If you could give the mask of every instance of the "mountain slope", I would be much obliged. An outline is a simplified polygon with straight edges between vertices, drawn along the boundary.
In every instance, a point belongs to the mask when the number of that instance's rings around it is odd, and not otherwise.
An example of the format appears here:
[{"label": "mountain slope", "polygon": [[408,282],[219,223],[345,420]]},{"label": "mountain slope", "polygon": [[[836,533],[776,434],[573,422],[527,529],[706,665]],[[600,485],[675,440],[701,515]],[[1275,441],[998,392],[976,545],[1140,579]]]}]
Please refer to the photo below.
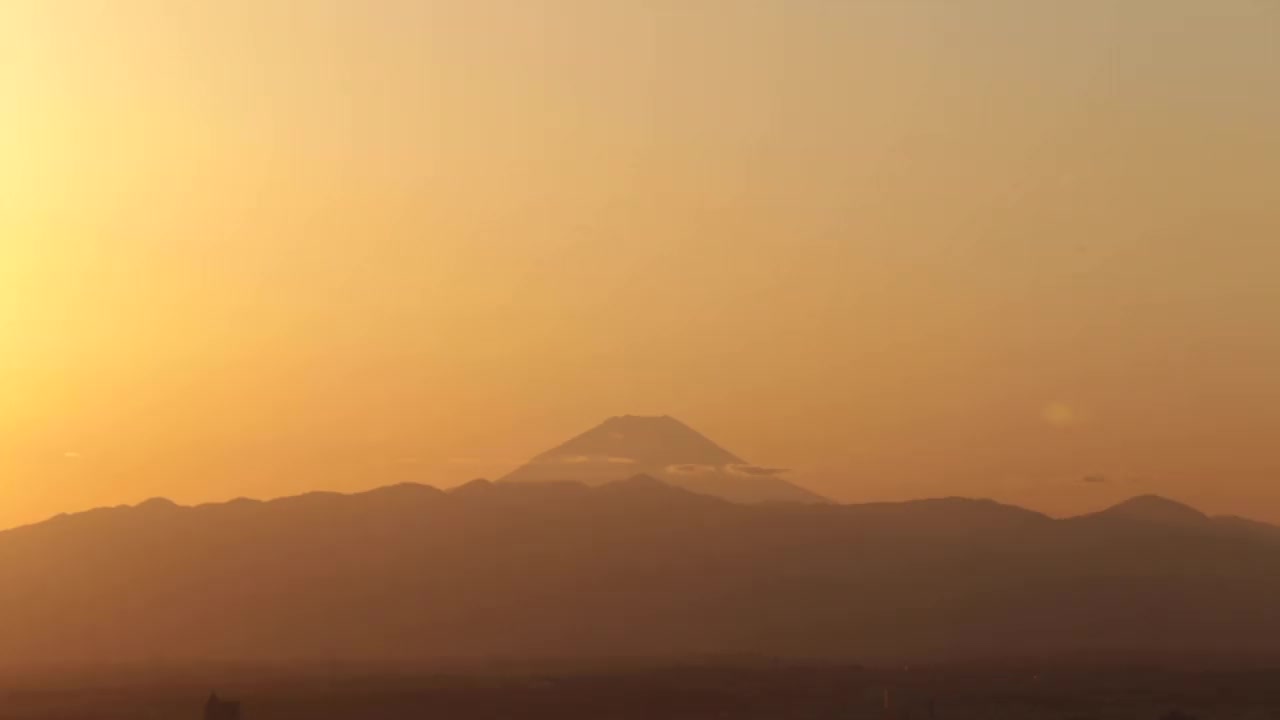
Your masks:
[{"label": "mountain slope", "polygon": [[782,470],[752,466],[674,418],[668,417],[621,416],[608,419],[600,425],[544,453],[502,478],[499,482],[579,482],[591,485],[612,482],[639,474],[645,474],[692,491],[744,503],[773,502],[827,502],[824,498],[782,479]]},{"label": "mountain slope", "polygon": [[1189,527],[1202,526],[1212,521],[1207,515],[1187,505],[1156,495],[1142,495],[1127,500],[1093,515],[1097,518],[1139,522],[1143,523]]},{"label": "mountain slope", "polygon": [[1182,653],[1280,651],[1280,541],[1215,520],[1197,527],[1139,522],[1115,514],[1106,522],[1056,519],[994,502],[959,498],[869,505],[735,504],[643,477],[591,487],[570,483],[474,483],[449,492],[408,484],[350,496],[319,492],[286,499],[185,507],[159,501],[74,515],[0,534],[0,665],[55,662],[344,660],[393,663],[458,658],[642,657],[748,653],[780,656],[878,659],[1049,655],[1085,652]]}]

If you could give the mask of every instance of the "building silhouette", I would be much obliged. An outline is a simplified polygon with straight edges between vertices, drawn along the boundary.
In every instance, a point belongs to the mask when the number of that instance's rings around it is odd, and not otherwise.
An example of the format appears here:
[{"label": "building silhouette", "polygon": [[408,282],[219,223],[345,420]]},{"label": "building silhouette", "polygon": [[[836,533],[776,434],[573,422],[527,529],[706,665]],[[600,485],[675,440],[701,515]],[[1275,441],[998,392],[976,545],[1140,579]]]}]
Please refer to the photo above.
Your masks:
[{"label": "building silhouette", "polygon": [[240,720],[240,703],[237,701],[223,701],[215,692],[210,695],[205,707],[204,720]]}]

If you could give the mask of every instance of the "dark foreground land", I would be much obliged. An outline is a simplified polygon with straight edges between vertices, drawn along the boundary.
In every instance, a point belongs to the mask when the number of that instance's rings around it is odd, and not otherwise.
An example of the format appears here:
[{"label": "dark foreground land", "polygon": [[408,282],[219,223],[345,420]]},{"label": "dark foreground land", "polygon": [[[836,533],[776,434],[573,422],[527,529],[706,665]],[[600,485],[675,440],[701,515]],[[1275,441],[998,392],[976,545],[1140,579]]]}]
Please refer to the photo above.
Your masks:
[{"label": "dark foreground land", "polygon": [[886,716],[898,719],[1059,719],[1064,720],[1159,719],[1176,710],[1196,719],[1280,719],[1280,670],[1180,671],[1133,668],[932,668],[864,669],[854,666],[757,664],[605,669],[480,670],[386,674],[329,671],[285,674],[277,672],[96,673],[36,678],[9,676],[0,691],[0,719],[200,719],[203,703],[211,689],[244,702],[244,720],[406,719],[411,718],[576,720],[690,718],[885,718],[884,699],[887,688],[892,708]]}]

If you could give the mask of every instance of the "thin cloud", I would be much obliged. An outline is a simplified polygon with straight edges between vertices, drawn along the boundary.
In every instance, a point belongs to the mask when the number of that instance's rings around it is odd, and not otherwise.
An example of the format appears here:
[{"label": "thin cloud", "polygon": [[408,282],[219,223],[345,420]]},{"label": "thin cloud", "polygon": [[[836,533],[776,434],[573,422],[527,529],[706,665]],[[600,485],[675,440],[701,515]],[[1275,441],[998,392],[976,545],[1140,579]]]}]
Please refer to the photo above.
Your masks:
[{"label": "thin cloud", "polygon": [[717,472],[720,468],[713,465],[690,464],[669,465],[665,469],[666,473],[681,475],[690,475]]},{"label": "thin cloud", "polygon": [[541,461],[541,464],[556,465],[573,465],[594,463],[611,464],[634,464],[638,462],[636,459],[628,457],[601,455],[567,455],[550,458]]},{"label": "thin cloud", "polygon": [[721,473],[743,477],[777,477],[789,471],[787,469],[766,467],[742,464],[728,465],[721,466],[704,464],[682,464],[668,466],[664,469],[668,473],[682,475]]},{"label": "thin cloud", "polygon": [[725,468],[732,474],[743,476],[756,477],[777,477],[789,471],[787,469],[756,466],[750,465],[730,465]]}]

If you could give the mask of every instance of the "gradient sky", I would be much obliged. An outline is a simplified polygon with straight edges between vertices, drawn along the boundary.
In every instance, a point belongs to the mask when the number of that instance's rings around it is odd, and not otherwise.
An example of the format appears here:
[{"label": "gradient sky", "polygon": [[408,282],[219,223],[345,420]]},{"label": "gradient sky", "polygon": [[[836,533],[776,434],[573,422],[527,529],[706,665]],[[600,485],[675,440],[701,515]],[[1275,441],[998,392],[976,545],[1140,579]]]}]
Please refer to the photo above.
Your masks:
[{"label": "gradient sky", "polygon": [[1216,511],[1280,520],[1280,7],[1270,0],[983,1],[693,0],[369,0],[6,0],[0,4],[0,526],[163,494],[182,502],[363,488],[410,479],[443,486],[503,471],[614,414],[673,414],[751,462],[794,468],[793,480],[844,501],[948,495],[989,496],[1061,515],[1156,491]]}]

